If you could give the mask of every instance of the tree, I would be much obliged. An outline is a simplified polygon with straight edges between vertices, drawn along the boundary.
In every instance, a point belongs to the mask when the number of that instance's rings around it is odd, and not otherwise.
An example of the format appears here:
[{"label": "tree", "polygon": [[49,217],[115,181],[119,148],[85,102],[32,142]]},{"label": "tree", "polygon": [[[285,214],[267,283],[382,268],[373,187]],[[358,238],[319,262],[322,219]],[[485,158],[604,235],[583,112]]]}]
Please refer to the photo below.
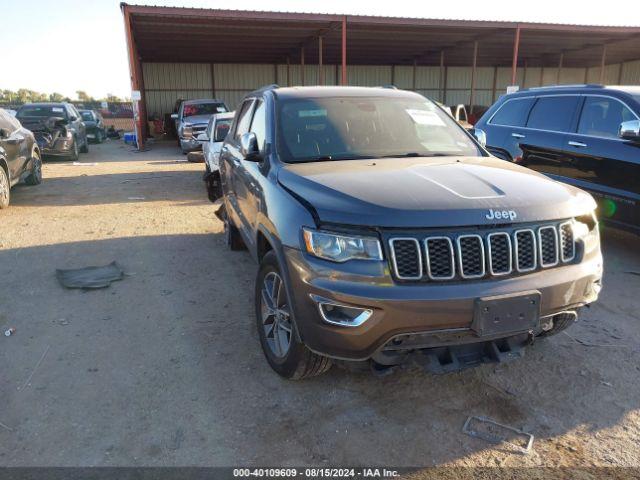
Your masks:
[{"label": "tree", "polygon": [[107,94],[104,100],[108,102],[115,103],[120,103],[124,101],[119,97],[111,93],[107,93]]},{"label": "tree", "polygon": [[93,101],[95,100],[84,91],[79,90],[75,92],[77,93],[78,100],[86,102]]},{"label": "tree", "polygon": [[54,102],[61,102],[65,100],[65,97],[61,94],[57,92],[54,92],[49,95],[49,101]]}]

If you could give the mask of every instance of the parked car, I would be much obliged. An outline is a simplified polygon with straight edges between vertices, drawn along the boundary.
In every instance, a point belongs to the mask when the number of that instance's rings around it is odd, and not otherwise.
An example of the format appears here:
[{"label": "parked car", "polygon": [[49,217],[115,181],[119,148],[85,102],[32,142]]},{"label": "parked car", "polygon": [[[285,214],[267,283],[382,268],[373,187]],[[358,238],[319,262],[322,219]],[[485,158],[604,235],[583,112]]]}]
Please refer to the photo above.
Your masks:
[{"label": "parked car", "polygon": [[106,130],[102,116],[94,110],[79,110],[86,129],[86,135],[88,140],[99,144],[103,142],[106,137]]},{"label": "parked car", "polygon": [[22,181],[29,185],[39,185],[42,181],[42,167],[40,151],[33,134],[22,126],[18,120],[4,110],[0,108],[0,210],[8,207],[10,200],[10,190],[13,186]]},{"label": "parked car", "polygon": [[197,136],[205,131],[210,117],[215,114],[227,112],[229,110],[222,101],[214,99],[198,99],[194,100],[185,100],[181,102],[178,112],[171,115],[175,122],[179,144],[183,154],[186,154],[191,151],[202,149],[202,143],[197,140]]},{"label": "parked car", "polygon": [[210,119],[205,132],[198,135],[198,139],[203,145],[203,150],[205,165],[205,172],[203,179],[206,183],[208,195],[211,201],[215,201],[220,179],[219,170],[219,157],[223,142],[227,135],[231,126],[235,112],[228,112],[214,115]]},{"label": "parked car", "polygon": [[33,132],[42,155],[47,156],[57,156],[66,157],[72,160],[77,160],[80,152],[88,153],[88,142],[85,125],[80,114],[71,103],[61,102],[63,103],[37,103],[25,104],[18,109],[16,116],[23,126]]},{"label": "parked car", "polygon": [[6,112],[10,115],[15,117],[16,113],[16,111],[11,109],[5,109]]},{"label": "parked car", "polygon": [[552,180],[532,170],[491,157],[472,136],[432,102],[416,93],[392,89],[345,87],[267,88],[249,94],[239,107],[220,154],[222,208],[217,214],[223,218],[227,243],[234,250],[246,247],[260,265],[255,287],[255,309],[259,337],[267,361],[276,373],[295,380],[327,371],[333,359],[370,362],[379,369],[413,358],[433,372],[447,372],[486,361],[497,361],[516,356],[537,337],[556,334],[575,322],[579,308],[596,300],[601,286],[602,260],[593,197],[579,189]]},{"label": "parked car", "polygon": [[475,126],[486,133],[488,150],[496,156],[541,172],[553,178],[587,190],[597,197],[600,217],[606,221],[623,228],[640,231],[640,87],[623,87],[592,85],[579,85],[529,89],[504,96],[485,113]]}]

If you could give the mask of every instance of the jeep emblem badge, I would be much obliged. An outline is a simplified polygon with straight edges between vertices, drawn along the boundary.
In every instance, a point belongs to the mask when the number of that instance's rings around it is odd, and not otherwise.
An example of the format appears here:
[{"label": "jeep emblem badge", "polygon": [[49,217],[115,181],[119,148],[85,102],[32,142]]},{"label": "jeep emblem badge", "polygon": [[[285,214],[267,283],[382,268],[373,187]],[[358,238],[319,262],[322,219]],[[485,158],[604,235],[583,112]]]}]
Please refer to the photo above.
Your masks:
[{"label": "jeep emblem badge", "polygon": [[517,215],[515,211],[511,210],[497,210],[489,209],[489,213],[485,215],[486,219],[493,220],[508,219],[512,221],[516,219]]}]

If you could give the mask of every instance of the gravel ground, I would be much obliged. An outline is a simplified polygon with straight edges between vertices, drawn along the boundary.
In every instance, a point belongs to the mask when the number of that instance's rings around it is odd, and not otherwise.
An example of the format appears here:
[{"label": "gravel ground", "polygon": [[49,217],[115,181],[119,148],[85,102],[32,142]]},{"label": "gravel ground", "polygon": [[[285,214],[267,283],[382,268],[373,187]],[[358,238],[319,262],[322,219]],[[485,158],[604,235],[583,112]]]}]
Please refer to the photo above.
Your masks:
[{"label": "gravel ground", "polygon": [[[286,465],[501,466],[640,466],[640,298],[640,255],[637,237],[605,230],[605,287],[601,298],[569,332],[535,344],[520,361],[482,367],[446,376],[431,376],[412,366],[384,378],[335,368],[320,378],[294,383],[278,378],[262,357],[254,322],[252,291],[256,267],[247,252],[229,252],[224,245],[221,223],[214,217],[215,206],[207,201],[201,176],[202,164],[187,164],[172,143],[138,155],[117,141],[93,147],[80,161],[98,163],[92,166],[52,160],[44,165],[44,183],[39,187],[16,186],[10,209],[0,212],[0,328],[16,327],[16,335],[0,338],[0,465],[9,466],[174,466]],[[535,434],[533,450],[526,456],[506,445],[496,445],[460,433],[468,415],[484,415]],[[55,269],[105,264],[117,260],[128,275],[105,290],[90,291],[64,290],[55,280]]]}]

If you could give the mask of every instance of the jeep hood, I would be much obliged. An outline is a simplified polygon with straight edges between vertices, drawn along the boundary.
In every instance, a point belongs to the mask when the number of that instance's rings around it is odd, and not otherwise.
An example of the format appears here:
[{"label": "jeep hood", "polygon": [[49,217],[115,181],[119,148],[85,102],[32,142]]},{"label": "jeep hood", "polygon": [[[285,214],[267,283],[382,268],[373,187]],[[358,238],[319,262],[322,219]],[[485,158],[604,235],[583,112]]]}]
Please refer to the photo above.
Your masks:
[{"label": "jeep hood", "polygon": [[489,210],[506,211],[512,210],[517,215],[513,223],[562,219],[590,212],[596,205],[592,197],[579,189],[557,182],[529,169],[499,159],[480,157],[436,157],[432,158],[398,158],[286,164],[278,173],[279,183],[310,208],[320,223],[401,228],[491,225],[512,222],[487,218]]}]

